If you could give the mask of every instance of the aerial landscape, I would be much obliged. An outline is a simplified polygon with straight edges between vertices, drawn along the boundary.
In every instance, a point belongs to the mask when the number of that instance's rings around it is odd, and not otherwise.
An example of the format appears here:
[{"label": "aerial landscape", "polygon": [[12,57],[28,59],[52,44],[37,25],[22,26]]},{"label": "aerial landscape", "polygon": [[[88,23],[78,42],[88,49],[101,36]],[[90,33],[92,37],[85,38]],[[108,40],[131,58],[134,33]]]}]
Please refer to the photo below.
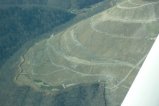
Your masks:
[{"label": "aerial landscape", "polygon": [[[5,0],[7,1],[0,1],[2,5],[0,9],[0,56],[0,106],[120,106],[134,79],[147,55],[159,32],[159,0],[67,0],[66,4],[64,0],[46,0],[48,1],[37,0],[34,2],[17,1],[13,2]],[[14,4],[16,6],[10,6],[10,3]]]}]

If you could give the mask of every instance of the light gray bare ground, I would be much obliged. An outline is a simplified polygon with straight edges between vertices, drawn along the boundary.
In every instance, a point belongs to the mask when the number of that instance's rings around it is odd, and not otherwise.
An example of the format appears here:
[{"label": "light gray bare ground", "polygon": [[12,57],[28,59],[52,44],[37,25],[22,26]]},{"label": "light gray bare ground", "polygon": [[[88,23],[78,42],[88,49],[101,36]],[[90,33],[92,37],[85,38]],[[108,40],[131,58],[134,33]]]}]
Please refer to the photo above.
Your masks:
[{"label": "light gray bare ground", "polygon": [[106,86],[105,91],[108,106],[119,106],[123,99],[147,54],[151,47],[159,31],[159,1],[130,0],[124,1],[111,8],[96,15],[80,22],[71,27],[64,31],[56,35],[38,42],[28,50],[28,51],[22,58],[22,62],[19,66],[19,71],[16,77],[17,83],[21,85],[29,85],[33,87],[38,90],[43,90],[52,93],[60,91],[62,89],[82,83],[104,82]]}]

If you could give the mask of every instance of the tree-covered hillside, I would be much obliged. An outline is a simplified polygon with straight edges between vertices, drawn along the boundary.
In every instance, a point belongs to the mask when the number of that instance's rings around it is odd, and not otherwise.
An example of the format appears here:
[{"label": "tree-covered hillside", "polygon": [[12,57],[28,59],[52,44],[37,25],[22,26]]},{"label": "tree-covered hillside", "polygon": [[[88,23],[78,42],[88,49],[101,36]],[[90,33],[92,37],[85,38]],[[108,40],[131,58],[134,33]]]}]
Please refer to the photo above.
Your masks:
[{"label": "tree-covered hillside", "polygon": [[51,30],[58,25],[59,25],[69,20],[75,16],[75,15],[61,10],[44,8],[32,7],[33,8],[28,8],[10,7],[12,8],[2,9],[0,11],[0,59],[1,59],[0,63],[1,65],[4,61],[4,60],[8,58],[15,52],[26,42],[40,36],[40,35]]},{"label": "tree-covered hillside", "polygon": [[0,5],[24,5],[29,4],[36,5],[40,5],[59,8],[66,9],[79,9],[87,7],[91,5],[99,2],[104,1],[105,0],[1,0],[0,3]]},{"label": "tree-covered hillside", "polygon": [[0,62],[0,66],[11,56],[26,42],[31,40],[43,34],[48,32],[57,26],[66,22],[74,17],[75,15],[69,12],[68,10],[79,10],[90,6],[99,2],[104,1],[104,0],[53,0],[0,0],[0,57],[1,61]]}]

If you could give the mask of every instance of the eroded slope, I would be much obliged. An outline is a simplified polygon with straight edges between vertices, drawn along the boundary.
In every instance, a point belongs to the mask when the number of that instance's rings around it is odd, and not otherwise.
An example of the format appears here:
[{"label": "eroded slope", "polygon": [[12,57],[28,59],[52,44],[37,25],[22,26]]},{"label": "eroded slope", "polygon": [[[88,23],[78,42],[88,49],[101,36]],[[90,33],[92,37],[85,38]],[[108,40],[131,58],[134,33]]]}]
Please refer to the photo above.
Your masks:
[{"label": "eroded slope", "polygon": [[66,88],[72,86],[82,83],[104,82],[106,91],[107,102],[108,106],[117,106],[120,104],[138,71],[147,54],[153,43],[159,31],[158,27],[159,23],[158,19],[159,17],[159,2],[157,1],[127,0],[129,1],[124,1],[110,9],[96,15],[92,17],[82,21],[78,23],[64,31],[56,35],[51,35],[50,38],[44,40],[36,43],[34,46],[30,48],[26,54],[22,58],[22,62],[19,66],[19,71],[16,77],[17,83],[24,85],[29,85],[37,89],[52,92],[56,92]]}]

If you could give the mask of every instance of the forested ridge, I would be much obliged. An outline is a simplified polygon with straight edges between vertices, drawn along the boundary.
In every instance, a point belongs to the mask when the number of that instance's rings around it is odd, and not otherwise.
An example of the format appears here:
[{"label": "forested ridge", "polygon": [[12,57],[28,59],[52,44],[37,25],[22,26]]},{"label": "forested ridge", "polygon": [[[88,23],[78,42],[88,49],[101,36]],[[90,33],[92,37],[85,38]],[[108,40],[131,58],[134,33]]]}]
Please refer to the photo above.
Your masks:
[{"label": "forested ridge", "polygon": [[55,27],[73,18],[76,15],[64,11],[52,8],[53,9],[35,7],[29,8],[12,7],[10,8],[4,9],[0,9],[0,51],[0,60],[1,58],[0,64],[1,64],[15,52],[26,42],[42,35],[42,34],[51,30]]}]

